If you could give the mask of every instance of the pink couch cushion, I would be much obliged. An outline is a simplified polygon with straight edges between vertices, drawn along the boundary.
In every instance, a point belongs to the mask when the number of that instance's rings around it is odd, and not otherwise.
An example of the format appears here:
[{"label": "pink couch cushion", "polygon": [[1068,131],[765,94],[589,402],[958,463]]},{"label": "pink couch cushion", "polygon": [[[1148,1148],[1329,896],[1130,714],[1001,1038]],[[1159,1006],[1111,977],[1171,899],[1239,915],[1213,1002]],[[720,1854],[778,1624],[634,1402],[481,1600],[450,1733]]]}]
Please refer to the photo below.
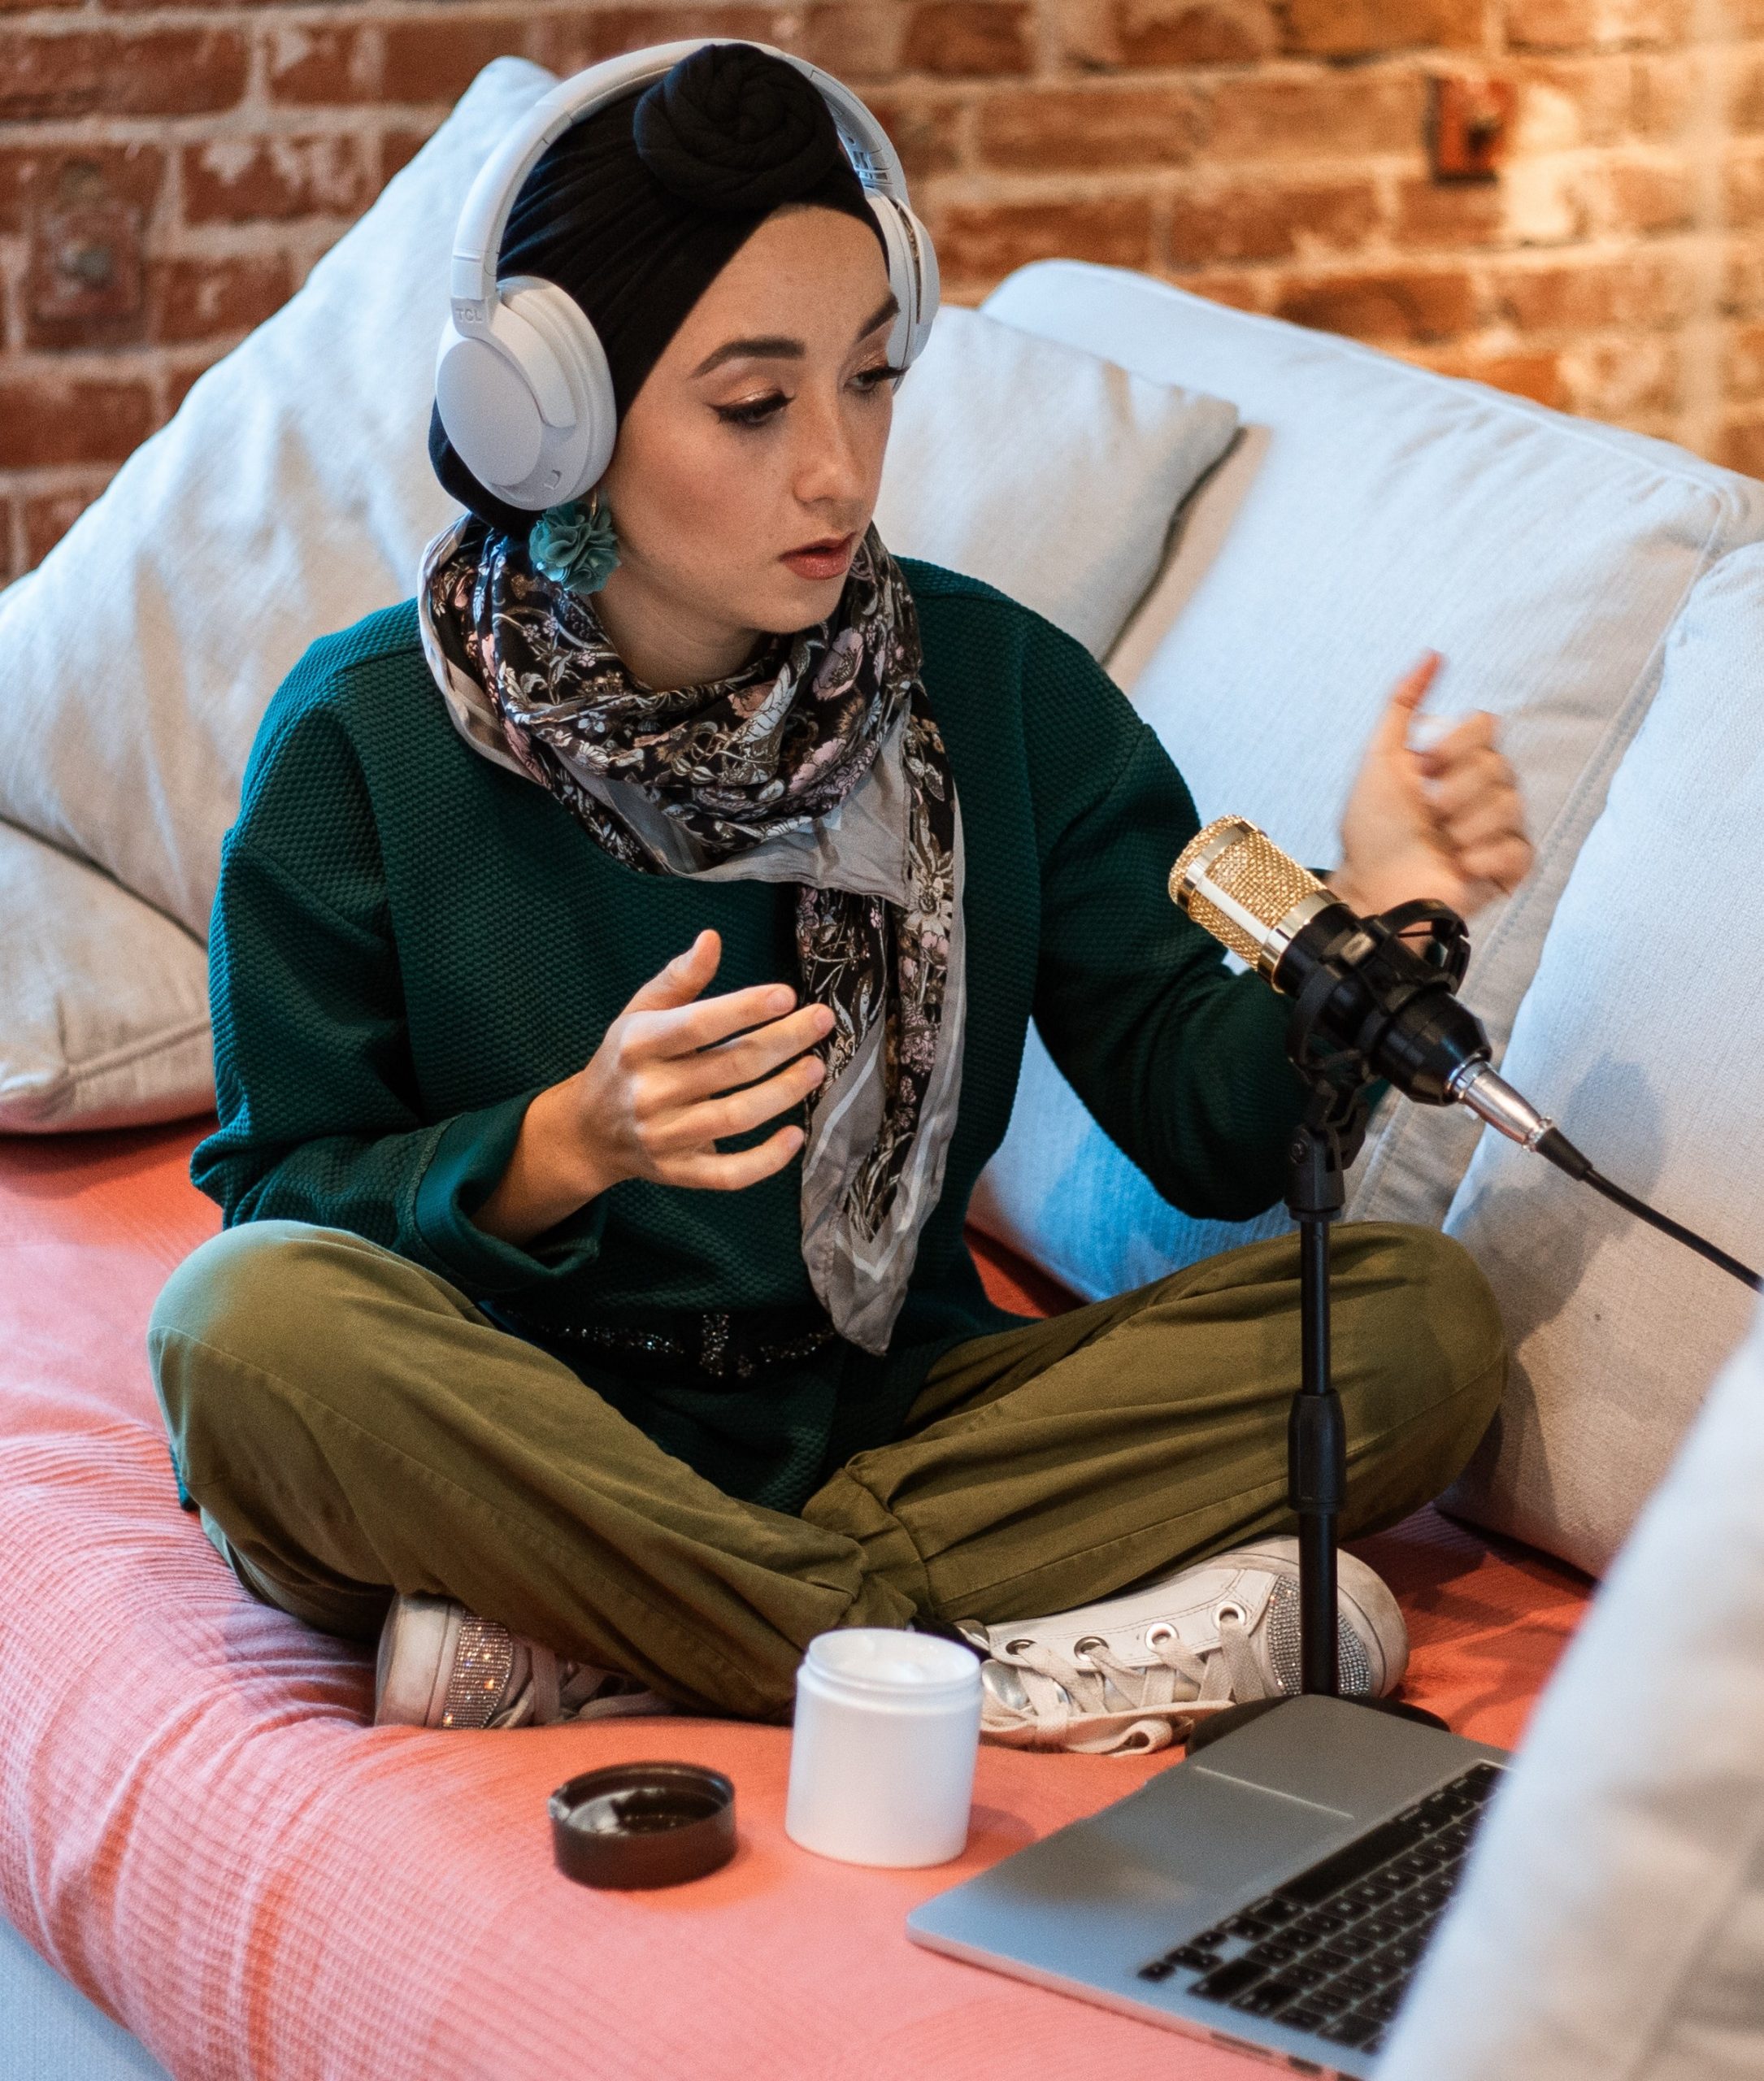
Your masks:
[{"label": "pink couch cushion", "polygon": [[[902,1926],[915,1902],[1045,1831],[1124,1793],[1166,1762],[983,1753],[971,1844],[959,1865],[897,1875],[831,1864],[797,1850],[781,1832],[789,1734],[736,1723],[684,1719],[475,1736],[370,1729],[367,1658],[247,1599],[176,1501],[142,1348],[144,1320],[165,1274],[215,1223],[185,1178],[189,1130],[6,1145],[0,1166],[0,1908],[42,1954],[138,2035],[174,2074],[215,2081],[328,2074],[399,2081],[490,2074],[508,2081],[576,2070],[608,2081],[693,2074],[707,2081],[1014,2081],[1027,2063],[1080,2081],[1249,2076],[1255,2062],[915,1949]],[[1427,1513],[1365,1549],[1401,1588],[1416,1643],[1412,1691],[1469,1733],[1508,1742],[1580,1612],[1585,1588],[1563,1569],[1479,1541]],[[552,1871],[544,1800],[563,1778],[596,1763],[648,1754],[712,1762],[736,1782],[741,1849],[724,1872],[689,1888],[651,1896],[595,1895]]]}]

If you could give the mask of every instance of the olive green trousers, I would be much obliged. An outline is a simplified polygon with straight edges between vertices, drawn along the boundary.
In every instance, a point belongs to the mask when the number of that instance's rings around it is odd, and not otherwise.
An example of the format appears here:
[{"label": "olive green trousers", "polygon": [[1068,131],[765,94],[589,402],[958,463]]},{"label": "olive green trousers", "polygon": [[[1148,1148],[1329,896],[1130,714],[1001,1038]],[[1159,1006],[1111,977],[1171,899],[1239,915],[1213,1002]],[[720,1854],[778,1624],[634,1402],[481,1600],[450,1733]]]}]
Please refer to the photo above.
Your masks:
[{"label": "olive green trousers", "polygon": [[[250,1592],[331,1633],[373,1638],[393,1591],[445,1595],[567,1655],[631,1674],[685,1705],[770,1719],[789,1714],[799,1658],[814,1635],[841,1625],[902,1625],[918,1614],[996,1622],[1067,1610],[1253,1536],[1287,1530],[1287,1412],[1300,1371],[1297,1248],[1291,1237],[1229,1252],[1116,1299],[955,1347],[932,1371],[898,1441],[855,1455],[793,1517],[729,1497],[655,1445],[554,1357],[499,1328],[443,1278],[347,1232],[267,1221],[223,1232],[176,1271],[154,1311],[149,1345],[173,1452],[209,1536]],[[1505,1342],[1488,1284],[1462,1249],[1431,1231],[1374,1224],[1340,1227],[1336,1238],[1334,1363],[1349,1434],[1349,1535],[1392,1523],[1447,1486],[1492,1418],[1505,1379]]]}]

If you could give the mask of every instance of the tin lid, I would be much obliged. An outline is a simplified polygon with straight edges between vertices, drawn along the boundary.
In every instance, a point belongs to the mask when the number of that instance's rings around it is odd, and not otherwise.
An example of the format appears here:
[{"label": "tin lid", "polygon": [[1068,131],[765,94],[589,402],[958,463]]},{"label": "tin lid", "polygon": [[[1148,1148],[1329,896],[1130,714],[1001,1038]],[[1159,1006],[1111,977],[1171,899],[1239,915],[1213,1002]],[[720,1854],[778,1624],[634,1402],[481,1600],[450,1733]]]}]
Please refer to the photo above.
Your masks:
[{"label": "tin lid", "polygon": [[632,1890],[670,1886],[708,1875],[729,1862],[736,1849],[733,1784],[728,1778],[714,1770],[686,1762],[656,1762],[615,1765],[580,1774],[557,1789],[548,1800],[556,1866],[572,1880],[597,1888]]}]

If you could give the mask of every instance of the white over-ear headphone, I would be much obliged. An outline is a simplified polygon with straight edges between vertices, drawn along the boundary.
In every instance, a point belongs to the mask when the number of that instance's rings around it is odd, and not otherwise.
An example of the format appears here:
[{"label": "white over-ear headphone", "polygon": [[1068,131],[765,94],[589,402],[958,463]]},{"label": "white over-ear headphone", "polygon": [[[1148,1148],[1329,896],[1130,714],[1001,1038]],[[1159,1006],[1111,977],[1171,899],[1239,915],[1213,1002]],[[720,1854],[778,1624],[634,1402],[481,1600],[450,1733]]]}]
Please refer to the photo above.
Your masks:
[{"label": "white over-ear headphone", "polygon": [[[567,292],[532,275],[496,280],[496,261],[511,209],[529,171],[561,133],[610,100],[659,78],[712,38],[664,43],[602,63],[571,77],[544,96],[480,170],[461,211],[450,265],[450,317],[442,332],[436,367],[436,402],[448,440],[475,478],[508,505],[535,511],[580,497],[604,474],[615,444],[616,410],[606,352],[590,319]],[[923,348],[939,304],[939,272],[929,236],[909,206],[902,163],[880,124],[856,95],[819,69],[767,45],[754,46],[795,66],[823,95],[881,232],[890,285],[901,309],[888,343],[891,360],[904,370]]]}]

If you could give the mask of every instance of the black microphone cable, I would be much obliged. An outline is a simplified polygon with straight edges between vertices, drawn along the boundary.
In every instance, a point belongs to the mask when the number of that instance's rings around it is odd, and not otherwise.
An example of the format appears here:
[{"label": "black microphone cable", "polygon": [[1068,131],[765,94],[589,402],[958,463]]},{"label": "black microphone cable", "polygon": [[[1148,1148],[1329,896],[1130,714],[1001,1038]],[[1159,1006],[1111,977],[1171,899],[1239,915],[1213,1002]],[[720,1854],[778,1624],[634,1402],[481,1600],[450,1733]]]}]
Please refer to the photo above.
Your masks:
[{"label": "black microphone cable", "polygon": [[1553,1125],[1532,1144],[1536,1152],[1576,1182],[1584,1184],[1627,1212],[1693,1251],[1756,1292],[1764,1292],[1764,1280],[1759,1274],[1687,1227],[1658,1210],[1597,1171],[1588,1158]]}]

